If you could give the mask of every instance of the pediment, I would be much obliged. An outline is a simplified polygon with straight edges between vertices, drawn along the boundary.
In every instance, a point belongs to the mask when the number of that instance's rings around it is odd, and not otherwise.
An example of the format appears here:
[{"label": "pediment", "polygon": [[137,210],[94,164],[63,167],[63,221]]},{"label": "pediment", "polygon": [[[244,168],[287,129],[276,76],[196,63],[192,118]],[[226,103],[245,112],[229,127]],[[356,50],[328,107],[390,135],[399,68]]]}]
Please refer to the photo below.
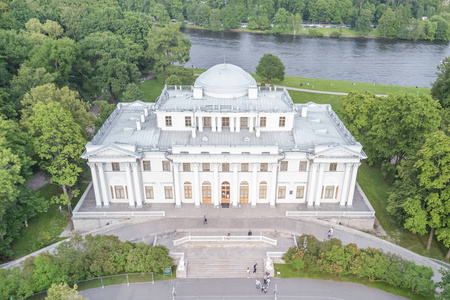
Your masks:
[{"label": "pediment", "polygon": [[362,159],[368,158],[367,157],[360,146],[352,147],[351,147],[339,145],[337,146],[324,148],[322,149],[317,149],[314,156],[317,158],[318,157],[343,157],[341,158],[348,157],[358,157]]},{"label": "pediment", "polygon": [[131,157],[138,158],[142,155],[134,151],[134,146],[128,145],[126,145],[126,149],[125,147],[121,147],[117,145],[110,145],[108,146],[102,146],[91,151],[89,151],[89,147],[85,147],[87,151],[82,155],[82,158],[103,157],[119,158],[122,157]]}]

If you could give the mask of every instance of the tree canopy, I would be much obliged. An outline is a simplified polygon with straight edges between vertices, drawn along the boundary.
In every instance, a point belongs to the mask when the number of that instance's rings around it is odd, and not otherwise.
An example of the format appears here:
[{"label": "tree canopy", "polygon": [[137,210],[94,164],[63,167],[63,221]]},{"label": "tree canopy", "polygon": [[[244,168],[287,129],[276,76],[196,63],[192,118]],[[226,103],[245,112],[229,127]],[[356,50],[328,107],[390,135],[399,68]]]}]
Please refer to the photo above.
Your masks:
[{"label": "tree canopy", "polygon": [[268,80],[270,83],[272,79],[278,79],[283,82],[285,74],[285,68],[283,64],[280,59],[276,56],[272,54],[264,54],[262,58],[259,61],[259,63],[256,68],[256,74],[262,78]]}]

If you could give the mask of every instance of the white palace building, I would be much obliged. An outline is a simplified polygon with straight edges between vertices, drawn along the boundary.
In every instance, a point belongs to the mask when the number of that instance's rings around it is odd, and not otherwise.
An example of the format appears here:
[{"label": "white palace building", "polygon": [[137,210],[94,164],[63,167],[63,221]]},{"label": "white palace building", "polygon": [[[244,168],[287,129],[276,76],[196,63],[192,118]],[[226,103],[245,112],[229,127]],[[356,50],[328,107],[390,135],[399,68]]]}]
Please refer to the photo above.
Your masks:
[{"label": "white palace building", "polygon": [[[360,143],[356,141],[329,105],[321,105],[313,103],[294,104],[286,88],[258,87],[254,78],[239,67],[231,64],[220,64],[214,66],[198,77],[193,86],[166,86],[155,104],[136,101],[132,103],[120,103],[86,148],[82,157],[88,160],[92,175],[92,186],[88,191],[96,201],[89,211],[108,212],[114,205],[137,211],[146,211],[146,206],[160,204],[171,204],[178,208],[185,205],[231,208],[267,206],[273,207],[284,204],[294,204],[309,211],[319,210],[324,206],[340,211],[353,210],[356,179],[361,160],[367,158]],[[81,219],[82,203],[75,210],[74,217]]]}]

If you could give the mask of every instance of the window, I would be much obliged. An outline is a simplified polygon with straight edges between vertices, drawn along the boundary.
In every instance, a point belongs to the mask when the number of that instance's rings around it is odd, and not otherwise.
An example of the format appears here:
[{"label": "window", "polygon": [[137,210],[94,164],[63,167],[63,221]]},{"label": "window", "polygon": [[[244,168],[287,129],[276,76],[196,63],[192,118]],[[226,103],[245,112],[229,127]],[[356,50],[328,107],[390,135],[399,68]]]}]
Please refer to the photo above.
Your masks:
[{"label": "window", "polygon": [[285,199],[286,195],[286,187],[284,186],[280,186],[278,189],[278,199]]},{"label": "window", "polygon": [[329,170],[330,171],[336,171],[337,169],[337,163],[330,163]]},{"label": "window", "polygon": [[208,163],[203,163],[202,166],[202,170],[205,172],[209,172],[210,170],[210,164]]},{"label": "window", "polygon": [[205,181],[202,185],[202,197],[203,203],[211,203],[211,186],[210,182]]},{"label": "window", "polygon": [[306,172],[307,170],[307,161],[301,161],[299,164],[299,171],[302,172]]},{"label": "window", "polygon": [[165,119],[165,123],[166,127],[171,127],[172,125],[172,117],[170,116],[166,116]]},{"label": "window", "polygon": [[249,164],[247,163],[242,163],[241,166],[241,171],[244,172],[248,172],[249,170]]},{"label": "window", "polygon": [[165,199],[173,199],[173,194],[172,187],[170,186],[165,186],[164,189],[165,195]]},{"label": "window", "polygon": [[282,161],[280,164],[280,171],[287,171],[288,169],[288,162],[286,161]]},{"label": "window", "polygon": [[265,172],[269,171],[268,170],[268,163],[261,163],[260,166],[260,171]]},{"label": "window", "polygon": [[170,171],[170,162],[168,161],[162,161],[163,172],[164,171]]},{"label": "window", "polygon": [[222,163],[222,172],[228,172],[230,171],[230,167],[229,163]]},{"label": "window", "polygon": [[115,195],[116,199],[125,199],[125,194],[124,187],[122,186],[115,186]]},{"label": "window", "polygon": [[143,161],[143,170],[146,171],[151,171],[151,165],[150,161]]},{"label": "window", "polygon": [[248,127],[248,118],[246,117],[241,117],[240,120],[240,127]]},{"label": "window", "polygon": [[326,186],[325,191],[325,193],[324,198],[327,199],[332,199],[334,195],[334,186]]},{"label": "window", "polygon": [[184,185],[184,191],[185,199],[192,199],[192,184],[189,182],[185,182]]},{"label": "window", "polygon": [[145,193],[146,199],[154,199],[153,187],[151,186],[145,186]]},{"label": "window", "polygon": [[279,120],[279,127],[285,127],[285,117],[280,117]]},{"label": "window", "polygon": [[296,199],[303,199],[304,197],[304,193],[305,187],[303,186],[298,186],[296,192]]},{"label": "window", "polygon": [[190,163],[183,163],[183,171],[185,172],[189,172],[191,171],[190,167]]},{"label": "window", "polygon": [[186,117],[185,118],[185,127],[191,127],[192,125],[191,118],[192,117],[188,116]]},{"label": "window", "polygon": [[223,117],[222,120],[222,126],[225,127],[229,127],[230,125],[230,121],[229,117]]},{"label": "window", "polygon": [[267,182],[264,181],[260,183],[259,194],[259,198],[262,199],[266,199],[267,195]]},{"label": "window", "polygon": [[266,127],[266,117],[261,117],[260,120],[260,127]]},{"label": "window", "polygon": [[203,126],[206,127],[211,127],[211,118],[209,117],[203,117]]},{"label": "window", "polygon": [[115,171],[120,171],[120,163],[112,163],[112,170]]}]

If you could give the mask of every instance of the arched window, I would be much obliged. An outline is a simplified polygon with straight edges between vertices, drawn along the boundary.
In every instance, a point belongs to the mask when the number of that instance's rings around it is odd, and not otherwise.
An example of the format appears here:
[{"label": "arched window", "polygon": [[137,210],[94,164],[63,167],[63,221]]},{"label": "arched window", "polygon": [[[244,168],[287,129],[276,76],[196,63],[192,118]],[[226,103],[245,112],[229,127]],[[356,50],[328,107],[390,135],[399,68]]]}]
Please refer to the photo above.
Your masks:
[{"label": "arched window", "polygon": [[248,182],[244,181],[240,183],[240,203],[248,203],[249,193],[249,186]]},{"label": "arched window", "polygon": [[205,203],[211,203],[211,183],[207,181],[206,181],[202,183],[202,202]]},{"label": "arched window", "polygon": [[192,184],[189,182],[185,182],[184,185],[184,189],[185,199],[192,199]]},{"label": "arched window", "polygon": [[266,199],[267,197],[267,182],[263,181],[261,182],[260,183],[259,194],[259,198],[262,199]]}]

